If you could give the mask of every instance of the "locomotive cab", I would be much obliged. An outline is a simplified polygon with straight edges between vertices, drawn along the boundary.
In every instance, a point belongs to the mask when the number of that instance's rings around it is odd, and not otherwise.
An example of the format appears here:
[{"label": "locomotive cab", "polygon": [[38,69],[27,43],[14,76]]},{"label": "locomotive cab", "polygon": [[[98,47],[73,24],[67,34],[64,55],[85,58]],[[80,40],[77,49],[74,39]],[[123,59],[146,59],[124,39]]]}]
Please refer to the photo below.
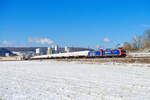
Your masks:
[{"label": "locomotive cab", "polygon": [[123,57],[127,56],[126,55],[126,50],[122,48],[118,48],[119,52],[120,52],[120,56]]}]

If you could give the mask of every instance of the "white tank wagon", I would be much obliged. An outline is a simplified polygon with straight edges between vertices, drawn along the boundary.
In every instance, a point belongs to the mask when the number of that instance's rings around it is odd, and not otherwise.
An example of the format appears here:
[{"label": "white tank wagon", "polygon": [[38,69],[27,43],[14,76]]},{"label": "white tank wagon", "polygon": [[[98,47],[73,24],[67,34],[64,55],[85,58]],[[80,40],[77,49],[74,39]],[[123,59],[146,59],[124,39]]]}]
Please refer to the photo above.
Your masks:
[{"label": "white tank wagon", "polygon": [[74,52],[64,53],[52,54],[37,56],[31,57],[31,59],[44,59],[57,58],[65,58],[78,57],[87,57],[89,52],[90,51],[77,51],[79,52]]}]

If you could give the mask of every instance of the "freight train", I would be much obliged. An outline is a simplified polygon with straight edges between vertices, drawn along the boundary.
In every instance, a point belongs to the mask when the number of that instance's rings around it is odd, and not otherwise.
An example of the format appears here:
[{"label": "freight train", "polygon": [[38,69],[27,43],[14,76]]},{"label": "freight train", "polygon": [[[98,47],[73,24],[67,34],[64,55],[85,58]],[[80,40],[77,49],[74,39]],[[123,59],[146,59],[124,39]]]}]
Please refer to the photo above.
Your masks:
[{"label": "freight train", "polygon": [[123,48],[120,48],[116,49],[110,49],[102,50],[102,49],[95,51],[83,51],[75,52],[61,53],[55,54],[43,55],[31,57],[31,59],[49,59],[64,58],[89,58],[104,57],[124,57],[126,56],[126,52]]}]

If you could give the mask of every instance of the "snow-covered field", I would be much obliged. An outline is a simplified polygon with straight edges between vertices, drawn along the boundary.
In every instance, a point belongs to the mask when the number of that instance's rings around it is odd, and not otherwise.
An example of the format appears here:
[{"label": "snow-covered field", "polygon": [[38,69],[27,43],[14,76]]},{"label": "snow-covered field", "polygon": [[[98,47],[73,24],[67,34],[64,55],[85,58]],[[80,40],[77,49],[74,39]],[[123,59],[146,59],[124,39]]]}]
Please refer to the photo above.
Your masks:
[{"label": "snow-covered field", "polygon": [[150,57],[150,53],[136,52],[138,53],[128,53],[127,55],[131,57]]},{"label": "snow-covered field", "polygon": [[137,64],[139,65],[133,64],[135,65],[129,64],[123,65],[117,64],[119,65],[107,64],[82,64],[70,62],[70,63],[66,62],[44,61],[13,61],[9,62],[0,62],[0,100],[150,100],[150,67],[147,65]]}]

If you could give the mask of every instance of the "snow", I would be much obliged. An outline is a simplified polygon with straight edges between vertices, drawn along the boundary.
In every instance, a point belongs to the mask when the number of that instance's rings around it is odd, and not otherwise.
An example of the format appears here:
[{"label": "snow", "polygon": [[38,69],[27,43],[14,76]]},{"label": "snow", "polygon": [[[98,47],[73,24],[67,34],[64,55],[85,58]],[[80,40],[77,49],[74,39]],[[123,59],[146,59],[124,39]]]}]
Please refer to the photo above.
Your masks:
[{"label": "snow", "polygon": [[137,64],[108,64],[81,64],[74,62],[59,62],[48,60],[50,61],[12,61],[0,62],[0,100],[150,100],[150,70],[149,65]]},{"label": "snow", "polygon": [[128,53],[128,56],[135,57],[150,57],[150,53],[136,52],[138,53]]}]

